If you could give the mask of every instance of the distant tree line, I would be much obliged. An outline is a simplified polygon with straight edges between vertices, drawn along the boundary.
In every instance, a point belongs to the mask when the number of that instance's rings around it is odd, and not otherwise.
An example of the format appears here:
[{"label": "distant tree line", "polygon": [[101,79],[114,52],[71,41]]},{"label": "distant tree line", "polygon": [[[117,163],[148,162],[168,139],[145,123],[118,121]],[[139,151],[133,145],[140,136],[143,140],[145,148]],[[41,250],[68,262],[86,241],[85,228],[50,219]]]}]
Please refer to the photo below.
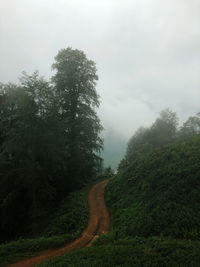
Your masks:
[{"label": "distant tree line", "polygon": [[102,129],[96,110],[99,105],[99,97],[95,88],[98,78],[95,63],[87,59],[85,54],[81,51],[68,48],[60,51],[55,58],[53,66],[55,73],[50,82],[40,77],[37,71],[30,75],[24,72],[19,84],[0,84],[0,202],[0,231],[1,241],[14,239],[19,236],[29,235],[38,232],[46,216],[67,193],[81,186],[96,175],[101,167],[101,160],[100,153],[103,143],[99,135]]},{"label": "distant tree line", "polygon": [[[107,189],[107,201],[110,206],[110,210],[113,215],[112,220],[114,232],[111,234],[117,239],[139,238],[141,237],[146,238],[155,237],[181,239],[188,245],[192,240],[196,242],[200,239],[200,170],[200,113],[190,117],[179,128],[177,114],[168,109],[161,111],[160,115],[150,127],[145,128],[141,128],[133,135],[128,144],[126,154],[118,168],[118,173],[116,177],[109,182]],[[168,266],[168,261],[165,265]]]},{"label": "distant tree line", "polygon": [[156,148],[162,147],[164,145],[172,143],[181,140],[187,139],[193,136],[200,135],[200,113],[198,113],[194,116],[189,117],[186,122],[184,122],[182,126],[178,128],[179,122],[177,114],[169,109],[164,109],[166,110],[161,111],[160,115],[153,124],[149,127],[140,127],[136,132],[131,138],[128,143],[125,158],[120,162],[119,168],[123,168],[125,166],[133,165],[136,160],[141,156],[141,158],[144,154],[152,152]]}]

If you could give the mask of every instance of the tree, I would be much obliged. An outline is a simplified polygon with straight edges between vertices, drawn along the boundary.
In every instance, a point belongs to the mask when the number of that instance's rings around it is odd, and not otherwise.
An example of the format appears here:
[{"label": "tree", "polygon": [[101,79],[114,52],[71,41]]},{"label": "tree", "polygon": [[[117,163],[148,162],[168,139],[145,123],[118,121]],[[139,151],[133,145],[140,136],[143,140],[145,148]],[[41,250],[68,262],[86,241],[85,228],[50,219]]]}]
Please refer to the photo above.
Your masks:
[{"label": "tree", "polygon": [[85,54],[81,51],[70,48],[60,50],[55,59],[55,63],[53,64],[53,68],[56,72],[52,79],[52,81],[55,87],[56,94],[59,100],[60,114],[65,123],[66,143],[66,149],[68,153],[68,165],[70,170],[70,174],[72,178],[77,184],[81,184],[85,180],[89,179],[101,165],[101,159],[99,155],[100,151],[102,148],[102,141],[99,134],[102,129],[100,122],[95,109],[99,107],[99,97],[95,88],[98,77],[96,73],[96,67],[94,62],[87,59]]},{"label": "tree", "polygon": [[177,133],[178,119],[176,113],[171,111],[170,109],[166,109],[162,111],[161,110],[160,116],[151,127],[151,132],[150,136],[151,142],[154,146],[160,146],[171,142],[176,139]]},{"label": "tree", "polygon": [[147,152],[151,150],[153,146],[149,140],[150,130],[149,128],[140,127],[136,132],[131,138],[128,143],[126,153],[126,159],[129,161],[133,161],[133,159],[137,156]]},{"label": "tree", "polygon": [[[0,166],[1,170],[0,177],[0,232],[2,237],[10,238],[30,232],[38,231],[39,223],[44,218],[49,209],[61,195],[64,177],[66,178],[65,166],[66,159],[64,147],[64,129],[59,119],[57,100],[54,97],[53,88],[35,72],[32,76],[25,73],[21,79],[21,84],[18,86],[10,84],[3,86],[4,93],[0,95],[0,136],[1,140],[0,147]],[[13,229],[13,221],[18,225]],[[65,187],[65,196],[67,192]],[[16,209],[16,206],[21,208]]]},{"label": "tree", "polygon": [[[101,159],[99,155],[103,143],[99,135],[102,128],[95,109],[99,106],[99,97],[95,89],[97,77],[95,63],[87,59],[83,52],[69,48],[60,51],[53,66],[56,71],[51,83],[46,81],[35,72],[31,75],[23,74],[19,85],[11,84],[0,84],[0,204],[0,242],[23,236],[34,234],[43,228],[45,219],[56,206],[68,193],[92,178],[101,166]],[[15,221],[15,227],[12,226]]]},{"label": "tree", "polygon": [[126,158],[129,162],[133,162],[136,158],[145,154],[146,153],[150,152],[155,148],[169,143],[174,141],[176,139],[177,135],[177,131],[178,119],[176,113],[168,109],[164,109],[166,110],[161,111],[160,115],[152,125],[152,126],[148,128],[140,127],[133,136],[128,143],[126,154]]},{"label": "tree", "polygon": [[200,134],[200,113],[197,113],[196,116],[192,116],[188,118],[188,119],[183,125],[180,130],[180,136],[184,137],[185,136],[191,136],[193,135]]}]

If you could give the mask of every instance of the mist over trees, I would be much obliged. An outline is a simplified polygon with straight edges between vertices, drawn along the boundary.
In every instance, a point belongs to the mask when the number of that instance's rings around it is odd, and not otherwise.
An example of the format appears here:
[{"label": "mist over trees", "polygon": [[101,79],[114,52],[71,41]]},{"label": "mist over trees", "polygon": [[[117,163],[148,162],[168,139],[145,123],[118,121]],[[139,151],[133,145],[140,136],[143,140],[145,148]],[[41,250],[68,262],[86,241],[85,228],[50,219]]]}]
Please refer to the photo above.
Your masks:
[{"label": "mist over trees", "polygon": [[[116,227],[120,226],[118,230],[122,236],[141,236],[146,237],[163,235],[161,236],[195,240],[199,240],[200,215],[199,211],[200,195],[199,196],[200,185],[199,174],[200,148],[199,113],[189,118],[182,126],[178,127],[178,119],[176,113],[166,108],[149,128],[142,128],[138,129],[129,142],[125,156],[121,161],[118,168],[118,179],[113,180],[112,188],[116,187],[113,191],[109,190],[113,196],[113,209],[116,209],[116,214],[115,223]],[[118,210],[121,209],[121,214]]]},{"label": "mist over trees", "polygon": [[[55,91],[59,101],[59,112],[65,124],[66,139],[69,168],[69,173],[78,184],[81,176],[83,180],[86,180],[96,172],[101,164],[101,159],[98,155],[102,148],[103,143],[99,135],[102,129],[99,118],[96,113],[95,108],[99,107],[99,97],[95,89],[96,83],[98,79],[96,72],[96,67],[94,62],[87,59],[85,55],[82,51],[74,50],[68,48],[60,51],[55,58],[56,61],[53,65],[53,69],[56,70],[56,74],[51,78],[55,86]],[[77,162],[79,167],[77,169]]]},{"label": "mist over trees", "polygon": [[117,169],[117,167],[121,159],[124,157],[128,140],[126,139],[128,138],[124,137],[112,130],[108,131],[106,131],[103,137],[104,143],[104,148],[101,154],[103,159],[104,159],[103,163],[104,167],[106,167],[110,166],[114,169]]},{"label": "mist over trees", "polygon": [[168,108],[161,111],[159,117],[155,121],[150,127],[140,127],[134,134],[129,141],[125,138],[115,132],[111,130],[106,132],[103,137],[104,141],[104,149],[102,152],[102,156],[104,160],[104,166],[106,167],[110,165],[112,168],[116,169],[118,165],[122,158],[132,161],[132,159],[136,159],[137,155],[143,155],[144,153],[152,151],[155,148],[177,141],[178,138],[186,138],[200,133],[200,113],[189,117],[183,125],[179,126],[179,120],[177,114]]},{"label": "mist over trees", "polygon": [[81,186],[87,181],[93,178],[101,168],[101,157],[99,156],[103,143],[99,135],[102,129],[96,110],[99,105],[99,97],[95,89],[97,78],[95,63],[87,59],[85,54],[81,51],[68,48],[60,51],[55,58],[53,66],[55,74],[49,82],[40,77],[37,71],[31,75],[23,73],[19,84],[1,84],[0,91],[0,201],[0,232],[1,240],[7,240],[37,232],[42,226],[42,222],[54,206],[69,192]]},{"label": "mist over trees", "polygon": [[[161,112],[160,116],[156,120],[150,127],[140,128],[129,141],[125,157],[121,162],[118,168],[117,176],[111,179],[106,190],[107,201],[112,219],[112,232],[108,243],[111,247],[115,244],[122,244],[123,250],[119,256],[125,259],[119,263],[129,262],[128,266],[150,266],[199,266],[200,244],[200,193],[200,170],[199,166],[200,160],[200,147],[199,114],[191,117],[179,128],[178,123],[177,115],[168,109]],[[141,249],[141,244],[145,244],[145,248]],[[147,247],[152,242],[151,248]],[[149,251],[146,256],[144,251]],[[104,239],[102,244],[107,243]],[[109,264],[114,266],[120,262],[114,264]],[[180,241],[183,243],[180,247]],[[128,247],[127,239],[129,243],[129,248]]]},{"label": "mist over trees", "polygon": [[161,111],[160,115],[153,124],[149,127],[140,127],[130,139],[127,145],[126,153],[124,158],[119,166],[123,167],[125,165],[130,163],[133,164],[137,159],[141,157],[146,153],[150,153],[155,149],[163,146],[169,144],[176,142],[180,140],[184,140],[192,137],[193,136],[199,135],[200,131],[200,114],[198,113],[194,116],[189,117],[186,122],[184,122],[182,126],[179,127],[179,121],[178,117],[176,113],[167,108],[167,109]]},{"label": "mist over trees", "polygon": [[192,116],[188,118],[188,119],[183,125],[180,130],[180,136],[184,137],[185,136],[189,136],[196,135],[200,133],[200,113],[198,113],[194,116]]}]

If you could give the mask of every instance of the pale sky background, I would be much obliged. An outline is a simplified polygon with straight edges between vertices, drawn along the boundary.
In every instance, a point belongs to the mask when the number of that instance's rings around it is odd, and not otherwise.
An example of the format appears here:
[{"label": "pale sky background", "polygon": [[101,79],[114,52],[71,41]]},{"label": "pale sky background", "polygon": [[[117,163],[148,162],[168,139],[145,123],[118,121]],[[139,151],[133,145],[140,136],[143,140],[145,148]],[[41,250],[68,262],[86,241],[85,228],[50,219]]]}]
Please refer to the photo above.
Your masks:
[{"label": "pale sky background", "polygon": [[41,75],[48,79],[52,75],[51,66],[58,51],[69,46],[75,49],[83,50],[89,59],[96,61],[99,78],[97,89],[101,97],[101,106],[98,112],[104,127],[107,131],[112,130],[128,139],[139,126],[149,126],[155,119],[161,110],[168,107],[177,113],[182,121],[200,111],[200,0],[194,0],[99,0],[0,0],[0,81],[4,83],[17,81],[23,70],[30,73],[37,69]]}]

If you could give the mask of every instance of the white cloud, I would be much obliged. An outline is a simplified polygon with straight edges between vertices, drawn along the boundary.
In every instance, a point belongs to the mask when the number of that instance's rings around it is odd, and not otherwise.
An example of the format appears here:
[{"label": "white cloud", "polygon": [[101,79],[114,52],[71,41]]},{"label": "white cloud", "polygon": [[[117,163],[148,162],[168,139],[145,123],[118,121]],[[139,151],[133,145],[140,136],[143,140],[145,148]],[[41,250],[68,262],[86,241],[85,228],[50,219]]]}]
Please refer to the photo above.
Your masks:
[{"label": "white cloud", "polygon": [[196,0],[170,0],[166,1],[154,0],[58,0],[20,0],[16,1],[10,0],[0,0],[0,34],[1,38],[0,47],[0,82],[16,81],[23,69],[29,72],[39,69],[41,74],[47,77],[51,77],[51,64],[59,49],[69,46],[85,51],[86,55],[97,63],[99,78],[98,89],[102,99],[102,103],[99,113],[105,127],[112,127],[115,131],[127,136],[131,135],[138,126],[151,124],[161,109],[169,107],[176,111],[182,120],[199,111],[200,89],[200,61],[200,2]]}]

